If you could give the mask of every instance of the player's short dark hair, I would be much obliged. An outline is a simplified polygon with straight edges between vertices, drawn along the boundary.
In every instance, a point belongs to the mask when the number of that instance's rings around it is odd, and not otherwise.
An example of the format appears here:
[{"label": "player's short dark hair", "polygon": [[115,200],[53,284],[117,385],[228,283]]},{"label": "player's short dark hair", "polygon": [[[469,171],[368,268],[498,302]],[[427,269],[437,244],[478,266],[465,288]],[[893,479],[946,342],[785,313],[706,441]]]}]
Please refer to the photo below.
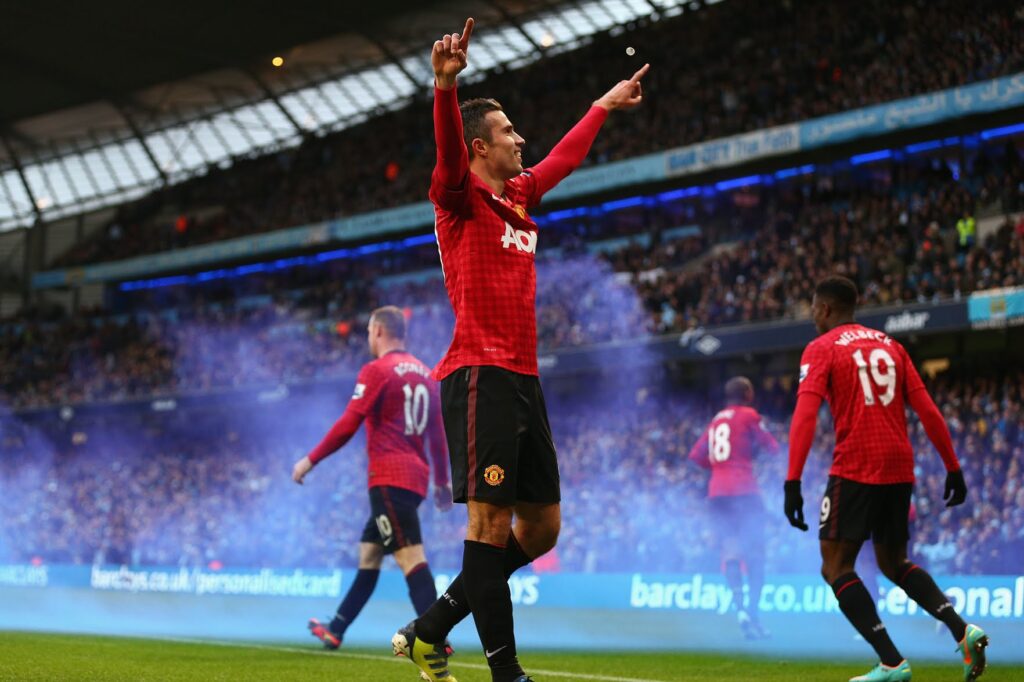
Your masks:
[{"label": "player's short dark hair", "polygon": [[395,306],[385,306],[376,309],[371,314],[371,323],[375,322],[383,325],[388,335],[392,338],[398,340],[404,340],[406,333],[406,319],[402,310]]},{"label": "player's short dark hair", "polygon": [[471,159],[473,155],[472,144],[473,139],[479,138],[491,144],[492,139],[490,126],[486,124],[485,119],[487,114],[493,111],[503,111],[502,105],[494,99],[486,98],[474,98],[461,103],[460,108],[463,124],[464,140]]},{"label": "player's short dark hair", "polygon": [[736,403],[745,401],[748,396],[748,391],[753,391],[753,384],[746,376],[737,376],[728,380],[725,385],[725,396],[730,403]]},{"label": "player's short dark hair", "polygon": [[856,284],[851,280],[842,276],[830,276],[817,284],[814,292],[815,296],[828,300],[832,306],[844,313],[851,313],[856,309],[859,294]]}]

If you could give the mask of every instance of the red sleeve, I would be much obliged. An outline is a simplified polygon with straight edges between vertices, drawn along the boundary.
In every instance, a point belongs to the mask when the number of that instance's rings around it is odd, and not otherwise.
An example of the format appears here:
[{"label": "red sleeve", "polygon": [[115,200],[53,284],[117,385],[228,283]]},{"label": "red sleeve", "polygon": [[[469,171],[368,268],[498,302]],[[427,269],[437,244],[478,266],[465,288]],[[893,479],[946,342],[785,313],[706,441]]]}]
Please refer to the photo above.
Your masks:
[{"label": "red sleeve", "polygon": [[832,357],[831,346],[813,342],[805,348],[800,360],[798,396],[804,393],[812,393],[823,399],[827,398],[828,392],[830,369]]},{"label": "red sleeve", "polygon": [[346,410],[359,414],[362,418],[369,414],[377,402],[386,385],[386,379],[380,376],[377,367],[371,362],[362,368],[357,378],[353,393]]},{"label": "red sleeve", "polygon": [[818,411],[822,401],[822,397],[812,392],[799,393],[790,428],[789,443],[789,464],[786,480],[800,480],[814,437]]},{"label": "red sleeve", "polygon": [[905,370],[903,374],[904,379],[903,392],[905,398],[908,402],[912,393],[919,390],[924,390],[925,386],[912,360],[904,347],[900,344],[899,349]]},{"label": "red sleeve", "polygon": [[527,197],[527,207],[532,207],[539,203],[543,196],[580,165],[588,153],[592,144],[608,115],[608,111],[601,107],[592,106],[582,119],[571,129],[543,160],[519,176],[522,189]]},{"label": "red sleeve", "polygon": [[440,208],[451,211],[457,211],[464,205],[468,194],[468,183],[469,165],[468,152],[463,137],[463,125],[455,87],[449,90],[435,88],[433,120],[436,146],[436,164],[431,177],[430,198]]},{"label": "red sleeve", "polygon": [[752,432],[753,440],[758,451],[765,452],[773,454],[778,451],[779,447],[778,443],[772,435],[767,429],[759,413],[753,412],[752,427]]},{"label": "red sleeve", "polygon": [[[961,468],[956,456],[948,427],[941,413],[922,384],[921,388],[908,394],[907,398],[910,405],[918,415],[929,438],[939,453],[947,471],[955,471]],[[908,373],[912,371],[918,374],[911,364]]]},{"label": "red sleeve", "polygon": [[311,462],[316,464],[331,455],[345,445],[357,431],[363,420],[363,415],[348,408],[345,413],[337,421],[317,446],[308,455]]},{"label": "red sleeve", "polygon": [[711,465],[708,451],[709,435],[709,429],[705,429],[700,439],[693,446],[688,455],[688,459],[705,468],[711,468]]},{"label": "red sleeve", "polygon": [[446,487],[449,483],[449,465],[446,439],[440,407],[440,397],[438,388],[435,384],[432,388],[432,404],[438,407],[430,410],[427,434],[432,465],[433,479],[435,487]]}]

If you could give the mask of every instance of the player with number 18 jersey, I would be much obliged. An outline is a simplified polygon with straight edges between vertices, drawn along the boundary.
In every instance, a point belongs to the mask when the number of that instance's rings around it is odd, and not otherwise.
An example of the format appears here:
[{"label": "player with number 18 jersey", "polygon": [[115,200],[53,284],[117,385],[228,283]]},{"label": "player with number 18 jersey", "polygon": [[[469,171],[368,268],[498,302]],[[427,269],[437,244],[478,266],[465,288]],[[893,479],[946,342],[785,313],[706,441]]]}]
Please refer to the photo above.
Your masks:
[{"label": "player with number 18 jersey", "polygon": [[[748,639],[766,638],[768,633],[759,620],[759,604],[764,581],[765,548],[764,531],[764,511],[754,470],[754,456],[759,453],[774,453],[779,445],[764,426],[761,416],[754,407],[754,386],[747,377],[734,377],[725,384],[726,407],[716,414],[700,439],[690,451],[689,460],[711,470],[708,492],[708,509],[712,526],[717,530],[722,568],[733,595],[732,606],[743,634]],[[743,573],[746,574],[747,592],[743,588]]]}]

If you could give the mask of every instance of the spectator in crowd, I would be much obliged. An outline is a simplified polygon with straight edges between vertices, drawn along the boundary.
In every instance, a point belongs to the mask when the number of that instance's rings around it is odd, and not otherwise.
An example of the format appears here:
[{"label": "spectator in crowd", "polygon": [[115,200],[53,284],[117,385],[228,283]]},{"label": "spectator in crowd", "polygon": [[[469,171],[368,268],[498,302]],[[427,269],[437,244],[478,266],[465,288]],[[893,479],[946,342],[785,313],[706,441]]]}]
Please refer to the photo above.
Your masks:
[{"label": "spectator in crowd", "polygon": [[[813,4],[732,0],[656,21],[640,21],[623,35],[599,34],[581,48],[548,56],[528,66],[468,87],[463,97],[494,96],[517,114],[517,126],[538,132],[525,148],[527,166],[541,157],[558,141],[553,132],[567,129],[583,113],[576,108],[598,86],[588,74],[623,71],[622,45],[644,45],[644,54],[658,56],[643,110],[608,127],[589,154],[590,163],[602,163],[1017,73],[1024,67],[1024,19],[1015,4],[993,0],[936,0],[926,6],[877,0],[843,0]],[[421,201],[433,163],[428,102],[417,96],[411,105],[326,137],[309,137],[301,146],[255,158],[237,159],[231,169],[208,168],[206,175],[156,193],[122,209],[105,234],[77,246],[58,263],[65,266],[171,249]],[[554,106],[541,110],[528,105],[542,96]],[[988,192],[1014,191],[1000,180]]]}]

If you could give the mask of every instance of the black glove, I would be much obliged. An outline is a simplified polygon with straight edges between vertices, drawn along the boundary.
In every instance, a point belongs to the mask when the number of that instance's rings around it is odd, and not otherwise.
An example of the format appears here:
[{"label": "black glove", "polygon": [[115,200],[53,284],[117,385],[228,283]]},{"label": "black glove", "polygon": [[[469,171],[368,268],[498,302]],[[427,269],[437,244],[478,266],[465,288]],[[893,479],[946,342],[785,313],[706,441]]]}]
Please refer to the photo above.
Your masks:
[{"label": "black glove", "polygon": [[967,489],[962,470],[958,469],[947,473],[943,498],[946,502],[946,507],[951,507],[959,505],[965,501],[967,494]]},{"label": "black glove", "polygon": [[801,492],[801,480],[788,480],[784,482],[785,502],[785,514],[789,522],[793,527],[798,528],[804,531],[808,531],[808,525],[804,522],[803,505],[803,500]]}]

